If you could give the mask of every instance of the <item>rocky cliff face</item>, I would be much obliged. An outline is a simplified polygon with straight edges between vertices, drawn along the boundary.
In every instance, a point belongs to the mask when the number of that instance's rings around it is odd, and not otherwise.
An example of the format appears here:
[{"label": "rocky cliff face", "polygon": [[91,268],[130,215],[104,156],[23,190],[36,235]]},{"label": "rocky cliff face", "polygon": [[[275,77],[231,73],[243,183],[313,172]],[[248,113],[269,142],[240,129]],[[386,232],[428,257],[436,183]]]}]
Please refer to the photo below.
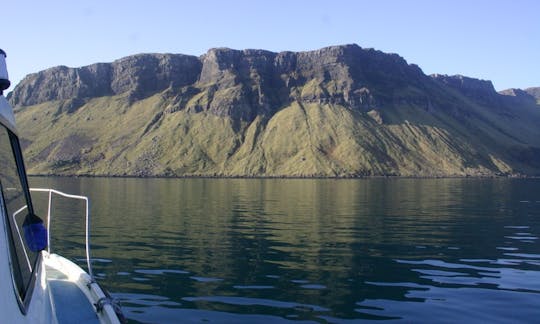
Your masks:
[{"label": "rocky cliff face", "polygon": [[456,75],[450,76],[446,75],[434,74],[431,78],[449,87],[474,100],[487,104],[492,104],[498,102],[498,95],[491,81],[487,80],[481,80],[463,76],[461,75]]},{"label": "rocky cliff face", "polygon": [[128,92],[138,99],[150,94],[172,87],[184,86],[196,82],[201,70],[201,63],[196,57],[183,55],[159,54],[142,54],[124,58],[111,63],[99,63],[79,68],[70,68],[63,66],[55,67],[27,76],[12,92],[9,99],[14,106],[27,106],[55,100],[85,100],[91,98],[115,95]]},{"label": "rocky cliff face", "polygon": [[306,52],[272,52],[261,50],[212,49],[200,57],[172,54],[143,54],[127,57],[111,63],[101,63],[79,68],[56,67],[27,76],[9,95],[25,140],[30,173],[161,176],[210,175],[237,176],[348,176],[371,175],[444,176],[512,174],[540,174],[540,132],[537,126],[540,121],[540,109],[533,97],[535,89],[511,90],[497,94],[491,82],[461,76],[425,75],[415,64],[408,64],[401,56],[345,44]]},{"label": "rocky cliff face", "polygon": [[[507,97],[504,99],[523,105],[536,105],[540,97],[537,98],[533,95],[535,94],[534,90],[531,91],[530,89],[536,89],[534,88],[529,88],[528,90],[516,89],[515,88],[504,90],[498,93]],[[539,92],[538,94],[540,94],[540,90]]]},{"label": "rocky cliff face", "polygon": [[[191,111],[209,111],[219,116],[232,116],[236,119],[251,121],[258,115],[271,116],[280,107],[296,101],[347,105],[353,109],[369,110],[379,103],[392,101],[392,93],[408,86],[421,86],[428,79],[416,65],[408,65],[404,59],[395,54],[387,54],[371,49],[363,49],[356,45],[347,45],[324,48],[316,51],[295,53],[291,52],[276,53],[260,50],[233,50],[225,48],[212,49],[200,57],[170,54],[143,54],[127,57],[111,63],[100,63],[78,68],[56,67],[27,76],[11,93],[10,100],[14,106],[28,106],[55,100],[70,100],[75,106],[84,104],[87,99],[129,93],[131,100],[138,100],[171,88],[169,95],[174,96],[177,102],[176,110],[187,108]],[[189,105],[184,105],[194,97],[198,98]]]},{"label": "rocky cliff face", "polygon": [[540,87],[533,87],[523,90],[526,92],[530,95],[534,97],[537,101],[538,102],[540,103]]}]

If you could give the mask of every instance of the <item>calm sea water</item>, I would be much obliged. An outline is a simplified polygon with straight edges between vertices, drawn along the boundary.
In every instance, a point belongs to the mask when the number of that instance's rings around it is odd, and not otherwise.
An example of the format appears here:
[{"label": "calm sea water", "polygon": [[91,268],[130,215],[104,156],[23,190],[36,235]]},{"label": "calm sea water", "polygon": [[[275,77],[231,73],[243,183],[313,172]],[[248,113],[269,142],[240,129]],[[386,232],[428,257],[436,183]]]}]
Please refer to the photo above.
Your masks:
[{"label": "calm sea water", "polygon": [[[206,179],[34,178],[30,178],[31,186],[49,187],[90,196],[91,201],[93,262],[98,279],[122,303],[125,314],[132,323],[280,323],[284,322],[349,323],[365,320],[399,320],[409,322],[538,322],[540,317],[540,180],[478,179],[376,179],[350,180]],[[78,260],[83,265],[84,248],[81,208],[56,199],[55,207],[66,211],[53,220],[52,235],[60,235],[51,243],[52,249]]]}]

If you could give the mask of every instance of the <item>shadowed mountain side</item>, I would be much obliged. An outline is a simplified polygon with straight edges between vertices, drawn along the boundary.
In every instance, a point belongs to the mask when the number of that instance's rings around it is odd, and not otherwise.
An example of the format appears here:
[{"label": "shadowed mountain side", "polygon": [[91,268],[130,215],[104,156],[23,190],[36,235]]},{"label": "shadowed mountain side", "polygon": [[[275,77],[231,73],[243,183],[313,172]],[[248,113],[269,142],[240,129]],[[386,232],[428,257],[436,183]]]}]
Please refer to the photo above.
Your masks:
[{"label": "shadowed mountain side", "polygon": [[76,69],[61,67],[49,69],[27,77],[9,94],[24,141],[29,172],[35,174],[146,176],[330,176],[396,175],[403,176],[447,176],[540,175],[540,107],[529,92],[496,92],[490,82],[460,76],[424,75],[417,66],[409,64],[399,56],[351,45],[324,48],[316,51],[275,53],[259,50],[212,49],[200,57],[171,54],[142,54],[121,59],[110,64],[102,63]]}]

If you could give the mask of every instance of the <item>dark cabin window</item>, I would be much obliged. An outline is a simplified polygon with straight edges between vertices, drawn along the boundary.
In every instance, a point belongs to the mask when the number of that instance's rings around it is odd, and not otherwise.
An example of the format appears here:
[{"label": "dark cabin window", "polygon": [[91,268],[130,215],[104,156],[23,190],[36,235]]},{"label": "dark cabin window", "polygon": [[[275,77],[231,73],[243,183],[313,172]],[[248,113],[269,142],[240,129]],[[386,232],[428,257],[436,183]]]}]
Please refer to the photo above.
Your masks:
[{"label": "dark cabin window", "polygon": [[2,207],[6,216],[6,220],[8,236],[10,243],[11,263],[15,287],[17,294],[22,305],[27,304],[28,298],[31,293],[33,287],[35,274],[34,271],[39,256],[39,252],[32,251],[28,248],[23,231],[23,225],[27,219],[31,219],[33,212],[32,206],[29,202],[29,195],[18,141],[15,135],[8,130],[4,126],[0,126],[0,187],[4,203]]}]

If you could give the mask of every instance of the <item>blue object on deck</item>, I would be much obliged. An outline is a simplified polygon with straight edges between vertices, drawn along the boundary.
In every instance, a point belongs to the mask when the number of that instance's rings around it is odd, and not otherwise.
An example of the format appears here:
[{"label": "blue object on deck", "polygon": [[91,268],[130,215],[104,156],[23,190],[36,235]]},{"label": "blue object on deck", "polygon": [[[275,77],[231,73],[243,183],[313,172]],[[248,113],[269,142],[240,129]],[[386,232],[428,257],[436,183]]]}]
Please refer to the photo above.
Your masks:
[{"label": "blue object on deck", "polygon": [[32,223],[23,224],[23,230],[25,238],[27,244],[29,249],[34,252],[38,252],[45,249],[47,245],[47,230],[44,225],[42,221],[38,218],[40,220]]}]

